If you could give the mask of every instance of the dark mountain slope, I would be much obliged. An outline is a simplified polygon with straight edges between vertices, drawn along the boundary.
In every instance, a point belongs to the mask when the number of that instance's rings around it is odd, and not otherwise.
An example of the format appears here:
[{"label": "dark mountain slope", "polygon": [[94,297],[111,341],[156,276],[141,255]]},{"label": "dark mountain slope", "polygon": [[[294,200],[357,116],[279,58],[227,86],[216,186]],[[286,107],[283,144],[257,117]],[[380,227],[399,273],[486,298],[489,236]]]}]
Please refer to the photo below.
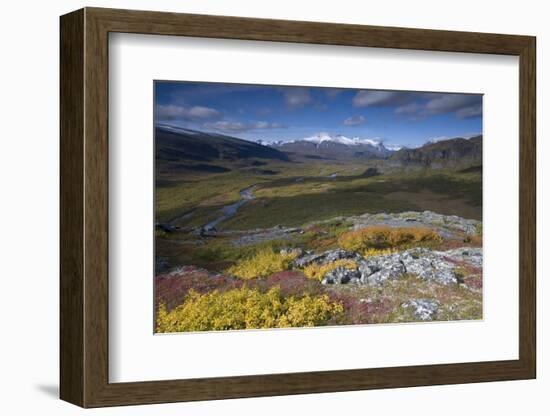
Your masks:
[{"label": "dark mountain slope", "polygon": [[466,165],[476,163],[481,163],[482,159],[482,135],[470,139],[458,138],[429,143],[415,149],[402,149],[393,154],[390,158],[390,160],[405,166],[410,165],[416,165],[433,167]]},{"label": "dark mountain slope", "polygon": [[288,159],[287,155],[279,150],[252,142],[228,136],[158,125],[155,130],[156,156],[157,161],[190,161],[205,162],[236,161],[244,159],[273,159],[284,161]]}]

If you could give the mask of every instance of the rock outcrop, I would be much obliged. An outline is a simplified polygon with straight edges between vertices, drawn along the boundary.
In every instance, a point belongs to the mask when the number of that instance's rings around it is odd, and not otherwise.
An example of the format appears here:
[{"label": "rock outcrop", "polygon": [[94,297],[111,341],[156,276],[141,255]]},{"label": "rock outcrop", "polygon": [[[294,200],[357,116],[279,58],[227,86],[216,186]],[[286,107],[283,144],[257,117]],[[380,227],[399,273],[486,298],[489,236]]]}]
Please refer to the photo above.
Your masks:
[{"label": "rock outcrop", "polygon": [[480,221],[472,219],[467,219],[452,215],[445,215],[439,214],[429,211],[418,212],[412,211],[396,213],[365,214],[349,218],[354,224],[353,229],[357,230],[372,225],[385,225],[395,227],[427,227],[438,231],[444,238],[452,238],[454,233],[458,231],[468,235],[475,235],[481,225]]},{"label": "rock outcrop", "polygon": [[357,270],[349,269],[343,267],[339,267],[325,274],[322,281],[323,284],[359,284],[361,277],[361,272]]},{"label": "rock outcrop", "polygon": [[446,251],[437,251],[425,248],[415,248],[391,254],[364,258],[357,253],[343,250],[331,250],[316,254],[307,252],[293,262],[295,267],[302,268],[313,263],[320,264],[327,264],[342,259],[354,260],[357,264],[357,268],[353,269],[343,267],[339,267],[328,272],[322,278],[322,284],[359,284],[372,286],[381,285],[388,281],[398,279],[406,275],[414,275],[423,280],[436,282],[445,285],[462,283],[462,274],[457,272],[457,264],[464,264],[470,267],[477,268],[482,267],[482,248],[465,247]]},{"label": "rock outcrop", "polygon": [[294,261],[294,267],[302,268],[313,263],[320,264],[324,264],[331,263],[337,260],[345,259],[358,260],[363,258],[357,253],[340,249],[326,251],[318,254],[308,251],[307,251],[305,255],[298,258]]}]

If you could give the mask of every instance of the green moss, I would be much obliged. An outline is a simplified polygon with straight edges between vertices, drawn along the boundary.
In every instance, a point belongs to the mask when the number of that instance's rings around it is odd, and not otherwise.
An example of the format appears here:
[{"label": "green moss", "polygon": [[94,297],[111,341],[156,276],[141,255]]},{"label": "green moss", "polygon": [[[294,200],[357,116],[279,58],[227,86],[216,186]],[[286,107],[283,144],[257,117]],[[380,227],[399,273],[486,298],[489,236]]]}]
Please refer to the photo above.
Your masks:
[{"label": "green moss", "polygon": [[231,229],[269,228],[278,225],[297,226],[314,221],[319,221],[338,216],[345,216],[384,211],[389,212],[397,212],[418,208],[414,204],[404,201],[385,200],[382,195],[363,194],[349,191],[344,189],[321,193],[303,194],[288,197],[270,198],[264,198],[256,200],[240,209],[236,216],[223,223],[222,228]]}]

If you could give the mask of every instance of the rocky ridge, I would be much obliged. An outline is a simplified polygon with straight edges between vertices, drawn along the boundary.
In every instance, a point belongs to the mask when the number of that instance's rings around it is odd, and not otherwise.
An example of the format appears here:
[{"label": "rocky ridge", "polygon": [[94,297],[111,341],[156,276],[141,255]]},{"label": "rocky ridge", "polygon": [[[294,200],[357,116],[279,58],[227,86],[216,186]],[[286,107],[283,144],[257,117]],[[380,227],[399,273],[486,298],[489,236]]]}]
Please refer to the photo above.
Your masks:
[{"label": "rocky ridge", "polygon": [[435,230],[445,239],[458,239],[463,238],[463,234],[472,236],[477,234],[481,226],[481,222],[473,219],[467,219],[452,215],[443,215],[428,211],[418,212],[414,210],[400,213],[387,213],[365,214],[357,216],[335,217],[325,221],[320,221],[306,225],[302,228],[296,227],[284,227],[280,226],[264,229],[256,229],[244,231],[219,231],[216,235],[227,236],[236,236],[232,243],[239,246],[274,240],[280,240],[288,238],[293,234],[299,233],[311,226],[338,221],[348,221],[352,223],[351,229],[356,230],[373,225],[385,225],[393,227],[426,227]]},{"label": "rocky ridge", "polygon": [[364,258],[358,253],[337,249],[318,254],[307,252],[297,258],[294,262],[294,267],[303,268],[313,263],[318,264],[328,264],[337,260],[348,259],[356,262],[357,268],[338,267],[326,273],[320,281],[324,284],[353,284],[373,286],[381,285],[391,280],[395,280],[409,274],[426,281],[431,281],[446,285],[463,283],[464,275],[456,271],[458,264],[464,264],[474,269],[480,269],[482,265],[482,248],[465,247],[446,251],[436,251],[425,248],[415,248],[387,255],[375,256]]},{"label": "rocky ridge", "polygon": [[366,214],[347,218],[354,223],[353,227],[355,230],[372,225],[385,225],[395,227],[429,227],[441,233],[443,238],[451,238],[453,233],[460,232],[470,235],[476,234],[482,222],[472,219],[467,219],[454,215],[444,215],[428,211],[419,212],[413,211],[398,213],[388,213]]}]

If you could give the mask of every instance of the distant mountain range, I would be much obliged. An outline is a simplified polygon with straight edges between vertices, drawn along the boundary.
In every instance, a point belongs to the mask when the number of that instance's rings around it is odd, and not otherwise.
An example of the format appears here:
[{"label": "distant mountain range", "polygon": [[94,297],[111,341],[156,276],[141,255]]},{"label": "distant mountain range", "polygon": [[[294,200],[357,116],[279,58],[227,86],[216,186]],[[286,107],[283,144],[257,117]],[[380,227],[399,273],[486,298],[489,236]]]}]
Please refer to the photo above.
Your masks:
[{"label": "distant mountain range", "polygon": [[307,158],[322,159],[359,159],[388,158],[397,148],[386,147],[382,141],[373,139],[351,138],[341,135],[332,135],[323,133],[314,136],[301,139],[286,141],[278,141],[269,143],[270,146],[293,155]]},{"label": "distant mountain range", "polygon": [[384,159],[394,166],[430,167],[434,168],[450,166],[481,164],[482,156],[482,135],[476,136],[469,139],[457,138],[427,143],[417,148],[400,148],[396,146],[387,146],[381,141],[373,139],[350,138],[342,135],[331,135],[322,133],[314,136],[296,140],[265,143],[261,141],[254,142],[220,134],[204,132],[165,125],[157,125],[155,129],[155,147],[157,172],[171,175],[188,171],[210,173],[218,173],[230,171],[234,168],[248,168],[260,171],[259,167],[273,160],[282,162],[286,161]]}]

